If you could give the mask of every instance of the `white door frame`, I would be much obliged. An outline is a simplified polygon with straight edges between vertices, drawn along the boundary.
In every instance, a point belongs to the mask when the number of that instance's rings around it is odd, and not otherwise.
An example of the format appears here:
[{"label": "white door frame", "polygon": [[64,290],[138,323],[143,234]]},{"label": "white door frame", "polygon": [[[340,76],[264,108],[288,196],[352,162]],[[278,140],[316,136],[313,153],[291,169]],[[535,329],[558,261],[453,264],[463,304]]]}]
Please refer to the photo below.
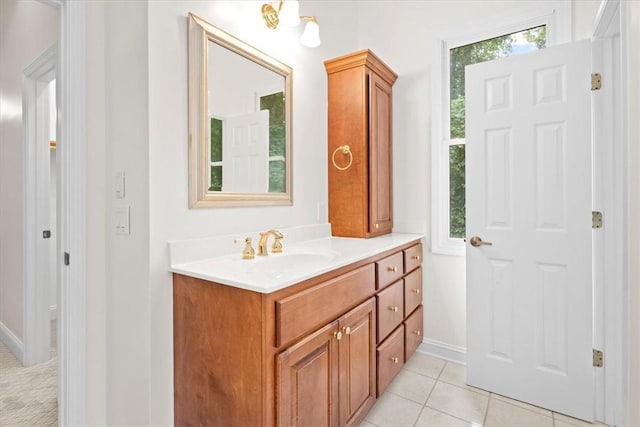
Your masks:
[{"label": "white door frame", "polygon": [[604,351],[604,369],[596,369],[596,418],[610,425],[628,425],[629,403],[628,397],[629,315],[627,303],[629,295],[627,269],[629,261],[626,242],[627,230],[627,161],[628,137],[626,133],[628,118],[626,97],[627,87],[626,63],[628,30],[625,26],[628,5],[623,0],[604,0],[596,17],[592,38],[594,49],[592,72],[600,72],[604,78],[602,92],[593,94],[593,169],[593,209],[604,212],[603,228],[594,231],[594,346]]},{"label": "white door frame", "polygon": [[[56,249],[58,269],[57,274],[58,345],[58,426],[86,425],[86,343],[86,267],[87,263],[86,244],[87,233],[86,226],[86,78],[86,32],[87,10],[86,0],[39,0],[44,3],[58,8],[60,18],[58,50],[58,70],[56,82],[56,95],[58,104],[57,145],[57,183],[58,187],[57,222],[58,237]],[[65,266],[65,254],[69,254],[70,262]]]},{"label": "white door frame", "polygon": [[50,161],[49,137],[43,139],[42,135],[49,135],[50,102],[43,86],[48,84],[56,78],[58,49],[54,44],[24,70],[22,86],[24,143],[23,148],[23,234],[24,238],[23,255],[23,331],[23,365],[30,366],[50,359],[50,260],[50,251],[55,251],[50,246],[51,240],[43,240],[42,231],[50,225],[48,220],[50,213],[48,206],[50,187],[50,175],[42,171]]}]

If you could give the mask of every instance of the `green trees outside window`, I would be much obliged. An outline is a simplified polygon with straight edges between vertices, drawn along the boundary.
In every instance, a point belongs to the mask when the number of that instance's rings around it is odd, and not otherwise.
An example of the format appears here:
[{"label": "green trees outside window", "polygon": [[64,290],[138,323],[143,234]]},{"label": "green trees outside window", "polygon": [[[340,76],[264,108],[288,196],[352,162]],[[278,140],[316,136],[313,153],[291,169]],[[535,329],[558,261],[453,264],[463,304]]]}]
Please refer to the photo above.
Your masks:
[{"label": "green trees outside window", "polygon": [[222,191],[222,120],[214,118],[211,118],[211,160],[210,158],[211,166],[211,183],[209,191]]},{"label": "green trees outside window", "polygon": [[453,238],[465,238],[465,87],[465,66],[540,49],[546,47],[546,26],[541,26],[450,49],[450,72],[449,76],[450,86],[450,109],[449,182],[449,235]]},{"label": "green trees outside window", "polygon": [[280,92],[260,97],[260,110],[269,110],[269,192],[272,193],[286,192],[285,153],[285,101],[283,92]]}]

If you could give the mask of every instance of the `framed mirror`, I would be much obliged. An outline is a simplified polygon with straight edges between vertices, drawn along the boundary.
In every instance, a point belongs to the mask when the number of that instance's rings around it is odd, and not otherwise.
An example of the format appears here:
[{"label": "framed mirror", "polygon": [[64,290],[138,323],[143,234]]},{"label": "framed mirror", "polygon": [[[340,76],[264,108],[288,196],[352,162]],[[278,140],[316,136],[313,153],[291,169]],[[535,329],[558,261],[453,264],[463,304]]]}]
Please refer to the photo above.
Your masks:
[{"label": "framed mirror", "polygon": [[291,68],[191,13],[188,18],[189,138],[189,208],[235,206],[292,205],[292,128],[292,72]]}]

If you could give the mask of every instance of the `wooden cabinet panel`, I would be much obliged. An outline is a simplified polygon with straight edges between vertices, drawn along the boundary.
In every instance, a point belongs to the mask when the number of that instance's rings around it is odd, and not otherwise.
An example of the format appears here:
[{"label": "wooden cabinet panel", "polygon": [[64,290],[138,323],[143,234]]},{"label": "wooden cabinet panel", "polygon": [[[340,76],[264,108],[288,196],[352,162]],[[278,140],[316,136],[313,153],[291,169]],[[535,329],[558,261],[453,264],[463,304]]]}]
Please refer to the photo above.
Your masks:
[{"label": "wooden cabinet panel", "polygon": [[276,301],[276,342],[277,346],[285,344],[319,327],[329,319],[335,318],[374,293],[374,266],[370,264],[323,283],[319,285],[280,300]]},{"label": "wooden cabinet panel", "polygon": [[[335,335],[338,331],[338,321],[326,326],[277,356],[276,369],[278,394],[277,392],[278,426],[308,426],[312,425],[337,426],[339,422],[339,414],[336,408],[339,392],[339,364],[338,341]],[[235,422],[228,425],[240,425]]]},{"label": "wooden cabinet panel", "polygon": [[[398,76],[370,50],[363,50],[325,62],[328,84],[329,221],[332,225],[333,236],[356,237],[369,237],[390,233],[393,225],[392,168],[392,86]],[[343,148],[349,146],[348,151]]]},{"label": "wooden cabinet panel", "polygon": [[408,360],[420,345],[423,339],[423,306],[421,306],[405,320],[405,360]]},{"label": "wooden cabinet panel", "polygon": [[405,272],[409,272],[421,265],[422,261],[422,244],[417,244],[403,251],[404,253]]},{"label": "wooden cabinet panel", "polygon": [[414,311],[418,306],[422,304],[423,291],[422,282],[422,268],[418,268],[409,274],[404,279],[404,297],[405,315],[408,315]]},{"label": "wooden cabinet panel", "polygon": [[404,293],[403,281],[401,280],[381,291],[376,297],[377,301],[378,325],[378,342],[380,342],[404,320],[404,309],[403,305]]},{"label": "wooden cabinet panel", "polygon": [[375,330],[375,299],[371,298],[341,318],[339,324],[340,330],[343,334],[340,345],[340,425],[359,425],[373,404],[376,398],[376,368],[375,349],[376,345]]},{"label": "wooden cabinet panel", "polygon": [[400,326],[378,347],[377,352],[378,381],[377,390],[377,396],[380,396],[402,368],[404,361],[404,326]]},{"label": "wooden cabinet panel", "polygon": [[376,289],[382,289],[402,277],[403,273],[403,253],[397,253],[376,262]]}]

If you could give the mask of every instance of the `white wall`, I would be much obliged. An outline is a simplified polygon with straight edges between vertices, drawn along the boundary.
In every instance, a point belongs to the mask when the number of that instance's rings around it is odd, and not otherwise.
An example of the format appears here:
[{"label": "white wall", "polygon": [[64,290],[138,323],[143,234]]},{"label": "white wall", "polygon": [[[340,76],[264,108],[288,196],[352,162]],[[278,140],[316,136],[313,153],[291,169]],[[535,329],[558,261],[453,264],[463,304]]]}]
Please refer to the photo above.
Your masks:
[{"label": "white wall", "polygon": [[20,341],[23,336],[23,220],[22,198],[23,156],[22,109],[22,80],[23,70],[51,46],[55,43],[58,37],[58,10],[35,0],[1,0],[0,5],[0,85],[0,291],[0,323],[10,330]]},{"label": "white wall", "polygon": [[[516,22],[512,16],[522,15],[523,11],[534,13],[533,17],[546,14],[559,2],[545,1],[505,1],[487,2],[465,1],[435,1],[423,2],[401,1],[358,1],[358,36],[359,48],[371,47],[399,76],[394,91],[394,201],[395,231],[419,232],[426,235],[430,247],[431,213],[431,149],[432,127],[440,125],[432,122],[432,88],[439,88],[439,82],[432,82],[439,53],[439,40],[448,40],[478,34]],[[432,254],[426,249],[424,267],[424,331],[426,340],[462,351],[466,345],[465,259],[461,257]],[[566,30],[575,39],[588,38],[599,1],[574,1],[572,30]]]}]

